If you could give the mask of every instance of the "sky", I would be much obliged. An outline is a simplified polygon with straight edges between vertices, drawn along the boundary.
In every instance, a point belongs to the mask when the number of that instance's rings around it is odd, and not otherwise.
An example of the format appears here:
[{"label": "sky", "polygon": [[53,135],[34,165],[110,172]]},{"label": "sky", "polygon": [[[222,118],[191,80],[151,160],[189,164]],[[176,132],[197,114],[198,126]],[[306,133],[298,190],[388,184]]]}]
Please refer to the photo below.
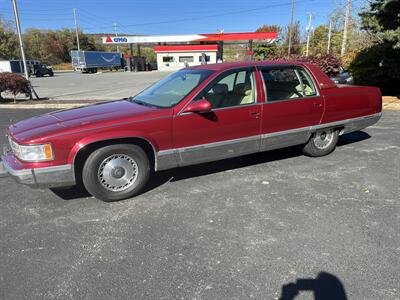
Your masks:
[{"label": "sky", "polygon": [[[291,0],[172,0],[80,0],[17,0],[22,30],[32,27],[46,29],[74,28],[73,8],[76,8],[78,27],[86,33],[113,33],[115,29],[120,34],[162,35],[167,34],[183,34],[214,33],[222,29],[226,32],[243,32],[254,31],[263,24],[271,24],[285,26],[290,22],[291,8]],[[313,27],[327,23],[327,18],[336,6],[345,6],[345,0],[295,0],[294,19],[299,21],[304,29],[307,25],[307,13],[313,13]],[[12,0],[0,0],[0,18],[13,20]],[[352,0],[353,6],[358,7],[365,5],[368,0]]]}]

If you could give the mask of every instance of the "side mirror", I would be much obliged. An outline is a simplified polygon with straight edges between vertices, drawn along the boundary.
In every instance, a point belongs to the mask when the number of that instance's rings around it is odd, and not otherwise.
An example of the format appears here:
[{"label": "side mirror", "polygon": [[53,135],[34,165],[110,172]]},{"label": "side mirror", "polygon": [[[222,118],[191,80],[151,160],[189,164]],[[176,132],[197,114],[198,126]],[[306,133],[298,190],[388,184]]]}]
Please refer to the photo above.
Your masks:
[{"label": "side mirror", "polygon": [[208,100],[202,99],[203,100],[199,100],[191,102],[185,109],[183,112],[189,112],[198,113],[207,112],[211,111],[211,104]]}]

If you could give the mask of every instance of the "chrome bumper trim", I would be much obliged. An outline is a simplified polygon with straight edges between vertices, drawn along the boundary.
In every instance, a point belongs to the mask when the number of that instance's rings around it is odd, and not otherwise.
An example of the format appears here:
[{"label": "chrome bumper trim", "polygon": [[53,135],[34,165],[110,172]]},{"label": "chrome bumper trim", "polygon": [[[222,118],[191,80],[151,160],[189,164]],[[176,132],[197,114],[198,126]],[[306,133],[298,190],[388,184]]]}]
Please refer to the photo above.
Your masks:
[{"label": "chrome bumper trim", "polygon": [[[3,160],[1,158],[0,163],[0,177],[4,177],[9,175],[15,180],[19,183],[29,186],[33,188],[45,188],[67,186],[75,185],[75,178],[74,173],[73,166],[68,164],[64,165],[50,167],[15,170],[10,166]],[[1,169],[5,169],[2,173]]]}]

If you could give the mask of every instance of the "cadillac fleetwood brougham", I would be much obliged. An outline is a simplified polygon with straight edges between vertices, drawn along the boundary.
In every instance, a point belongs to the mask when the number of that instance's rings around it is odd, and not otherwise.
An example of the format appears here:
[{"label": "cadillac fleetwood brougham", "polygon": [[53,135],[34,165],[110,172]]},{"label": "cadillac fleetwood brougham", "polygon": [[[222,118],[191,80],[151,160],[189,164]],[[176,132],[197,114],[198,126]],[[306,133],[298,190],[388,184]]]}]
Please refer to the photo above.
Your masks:
[{"label": "cadillac fleetwood brougham", "polygon": [[336,85],[316,66],[304,63],[262,61],[213,64],[185,68],[170,75],[136,95],[126,99],[55,112],[18,122],[9,126],[6,133],[9,141],[0,162],[0,173],[12,175],[18,182],[34,187],[59,187],[82,183],[89,193],[101,200],[112,201],[131,197],[139,193],[147,183],[152,172],[296,145],[300,145],[306,155],[317,157],[326,155],[333,151],[340,135],[362,129],[377,122],[381,116],[382,100],[380,89],[373,87],[347,86]]}]

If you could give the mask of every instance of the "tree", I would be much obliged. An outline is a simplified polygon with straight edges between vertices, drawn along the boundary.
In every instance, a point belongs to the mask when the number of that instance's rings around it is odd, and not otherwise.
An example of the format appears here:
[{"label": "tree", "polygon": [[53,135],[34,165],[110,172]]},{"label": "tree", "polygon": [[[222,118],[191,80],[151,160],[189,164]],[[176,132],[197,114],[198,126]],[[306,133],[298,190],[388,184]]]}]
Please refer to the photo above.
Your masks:
[{"label": "tree", "polygon": [[363,29],[368,31],[376,36],[380,43],[386,43],[391,44],[394,49],[400,49],[400,1],[396,0],[374,0],[370,5],[370,10],[364,12],[360,14],[361,18],[361,24]]},{"label": "tree", "polygon": [[18,41],[17,37],[12,28],[12,23],[0,19],[0,59],[8,60],[14,58],[19,57],[18,45]]},{"label": "tree", "polygon": [[287,52],[288,47],[289,43],[289,32],[290,32],[292,36],[291,41],[291,54],[293,55],[297,55],[301,54],[302,50],[301,36],[300,23],[299,21],[295,21],[292,26],[288,25],[285,29],[284,34],[284,38],[280,54],[282,55]]},{"label": "tree", "polygon": [[374,85],[379,86],[384,94],[400,95],[400,58],[400,2],[392,0],[374,0],[370,5],[369,10],[360,14],[362,27],[365,30],[371,35],[375,37],[374,45],[365,49],[358,54],[350,65],[350,69],[357,84]]},{"label": "tree", "polygon": [[268,44],[259,44],[254,47],[254,55],[255,59],[259,60],[263,60],[267,58],[276,57],[279,53],[279,49],[278,44],[282,39],[281,35],[282,31],[281,27],[277,25],[263,25],[256,30],[256,32],[276,32],[278,35],[277,39],[275,42]]}]

